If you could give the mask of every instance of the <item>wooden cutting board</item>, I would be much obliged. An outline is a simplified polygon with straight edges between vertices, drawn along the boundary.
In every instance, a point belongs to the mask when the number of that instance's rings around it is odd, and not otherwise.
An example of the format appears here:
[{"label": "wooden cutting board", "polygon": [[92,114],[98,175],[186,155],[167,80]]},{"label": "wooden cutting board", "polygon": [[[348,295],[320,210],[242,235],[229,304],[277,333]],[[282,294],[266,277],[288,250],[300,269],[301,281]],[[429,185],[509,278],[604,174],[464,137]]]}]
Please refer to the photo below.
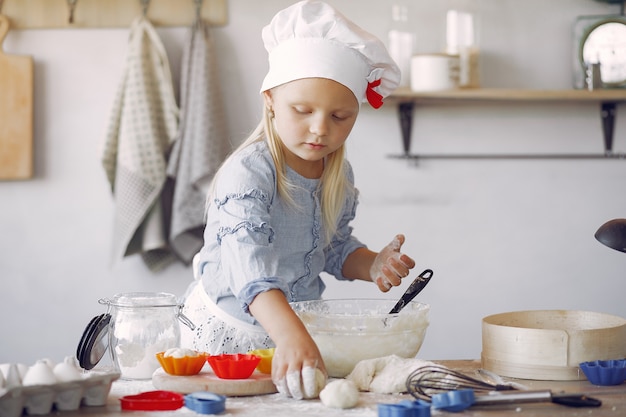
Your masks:
[{"label": "wooden cutting board", "polygon": [[6,55],[2,49],[2,43],[9,29],[10,24],[7,17],[0,14],[0,180],[26,179],[32,177],[33,172],[33,61],[31,56]]},{"label": "wooden cutting board", "polygon": [[199,391],[208,391],[217,394],[228,396],[246,396],[270,394],[277,392],[276,388],[271,379],[271,375],[265,374],[255,371],[249,379],[221,379],[212,372],[204,370],[197,375],[189,376],[176,376],[168,374],[160,367],[152,376],[152,384],[157,389],[177,392],[186,394]]}]

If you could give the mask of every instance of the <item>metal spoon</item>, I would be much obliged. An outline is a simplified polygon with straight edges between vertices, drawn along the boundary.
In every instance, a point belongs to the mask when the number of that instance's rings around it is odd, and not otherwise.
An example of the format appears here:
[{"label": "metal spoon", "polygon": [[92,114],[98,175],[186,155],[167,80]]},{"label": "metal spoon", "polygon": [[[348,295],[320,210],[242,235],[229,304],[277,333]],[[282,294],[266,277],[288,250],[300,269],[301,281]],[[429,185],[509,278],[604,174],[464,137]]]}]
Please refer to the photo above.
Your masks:
[{"label": "metal spoon", "polygon": [[413,281],[397,303],[390,311],[389,314],[394,314],[399,312],[411,301],[418,295],[429,282],[433,275],[433,271],[430,269],[426,269]]}]

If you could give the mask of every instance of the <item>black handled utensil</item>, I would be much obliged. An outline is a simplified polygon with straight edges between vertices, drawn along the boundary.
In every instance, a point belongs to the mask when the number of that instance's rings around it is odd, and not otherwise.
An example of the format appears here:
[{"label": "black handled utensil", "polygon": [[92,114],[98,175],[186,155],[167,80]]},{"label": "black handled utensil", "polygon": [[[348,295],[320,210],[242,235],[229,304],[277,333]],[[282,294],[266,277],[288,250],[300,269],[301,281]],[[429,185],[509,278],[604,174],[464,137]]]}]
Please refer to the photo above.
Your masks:
[{"label": "black handled utensil", "polygon": [[[519,390],[511,385],[495,384],[474,378],[461,372],[453,370],[442,365],[428,365],[418,368],[409,375],[406,382],[407,391],[413,398],[429,401],[434,399],[438,395],[443,395],[446,400],[457,403],[447,405],[458,407],[457,411],[475,405],[485,405],[510,404],[532,402],[550,402],[571,407],[598,407],[602,405],[601,401],[581,393],[554,393],[549,390],[528,391]],[[468,390],[473,393],[471,399],[464,398],[461,394]],[[473,396],[480,393],[485,395]]]},{"label": "black handled utensil", "polygon": [[389,314],[394,314],[399,312],[411,301],[418,295],[429,282],[433,275],[433,271],[430,269],[426,269],[413,281],[397,303],[390,311]]},{"label": "black handled utensil", "polygon": [[554,393],[548,390],[540,390],[536,391],[508,391],[502,392],[498,391],[490,392],[489,394],[476,397],[473,405],[486,405],[509,404],[514,404],[532,402],[550,402],[571,407],[581,408],[582,407],[599,407],[603,404],[600,400],[577,393]]}]

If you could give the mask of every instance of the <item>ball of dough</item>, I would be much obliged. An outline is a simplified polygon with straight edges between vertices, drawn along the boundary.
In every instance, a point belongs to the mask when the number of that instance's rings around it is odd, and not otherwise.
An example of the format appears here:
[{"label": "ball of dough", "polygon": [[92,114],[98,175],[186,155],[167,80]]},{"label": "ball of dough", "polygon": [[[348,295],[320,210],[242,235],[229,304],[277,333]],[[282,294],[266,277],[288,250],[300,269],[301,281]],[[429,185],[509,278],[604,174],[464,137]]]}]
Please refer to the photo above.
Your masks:
[{"label": "ball of dough", "polygon": [[320,399],[323,404],[328,407],[346,409],[355,407],[359,399],[359,392],[355,385],[352,381],[344,379],[340,379],[329,382],[319,394]]},{"label": "ball of dough", "polygon": [[325,387],[327,379],[325,374],[318,368],[304,367],[301,372],[302,376],[302,385],[303,397],[306,399],[313,399],[318,397],[322,389]]}]

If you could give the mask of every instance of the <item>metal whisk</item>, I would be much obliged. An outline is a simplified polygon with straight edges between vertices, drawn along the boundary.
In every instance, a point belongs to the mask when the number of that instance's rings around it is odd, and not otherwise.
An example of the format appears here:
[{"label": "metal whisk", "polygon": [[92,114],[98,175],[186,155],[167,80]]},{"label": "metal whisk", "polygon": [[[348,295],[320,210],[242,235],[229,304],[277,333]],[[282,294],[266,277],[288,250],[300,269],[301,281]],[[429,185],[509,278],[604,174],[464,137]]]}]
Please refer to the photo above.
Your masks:
[{"label": "metal whisk", "polygon": [[[407,391],[416,399],[430,401],[434,395],[449,393],[453,391],[472,389],[475,394],[485,394],[474,397],[473,405],[485,405],[548,401],[554,403],[571,407],[600,407],[602,402],[585,394],[573,393],[553,393],[549,390],[530,391],[518,390],[516,386],[509,384],[491,383],[466,375],[443,366],[434,365],[419,368],[410,374],[406,382]],[[495,393],[493,391],[510,391]],[[465,404],[468,406],[473,404]]]},{"label": "metal whisk", "polygon": [[468,389],[472,389],[477,393],[484,392],[510,390],[516,390],[510,385],[489,383],[450,369],[443,366],[432,365],[419,368],[411,373],[408,377],[406,383],[407,390],[415,399],[430,400],[434,394],[444,393],[456,390]]}]

